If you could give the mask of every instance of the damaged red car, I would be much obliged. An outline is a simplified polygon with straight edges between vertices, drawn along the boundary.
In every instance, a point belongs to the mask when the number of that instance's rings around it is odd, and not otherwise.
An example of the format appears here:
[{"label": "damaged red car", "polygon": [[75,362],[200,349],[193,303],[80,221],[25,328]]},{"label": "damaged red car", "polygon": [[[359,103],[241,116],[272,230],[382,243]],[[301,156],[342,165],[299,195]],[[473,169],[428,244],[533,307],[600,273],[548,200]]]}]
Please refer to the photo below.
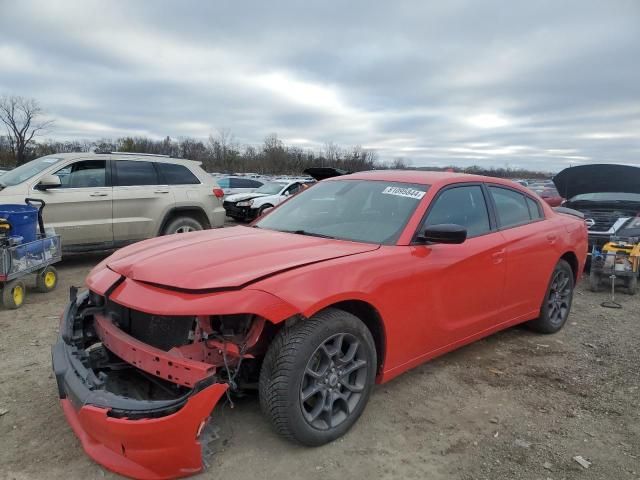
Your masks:
[{"label": "damaged red car", "polygon": [[427,360],[523,321],[540,333],[558,332],[569,316],[574,285],[584,265],[587,248],[587,232],[583,219],[566,209],[558,213],[522,186],[504,180],[462,174],[379,170],[326,179],[269,212],[251,225],[161,237],[125,247],[96,266],[87,278],[85,291],[73,293],[62,317],[59,342],[53,347],[53,364],[63,411],[87,454],[108,469],[133,478],[156,479],[186,476],[204,469],[201,448],[216,404],[227,394],[256,390],[263,411],[277,432],[290,440],[313,447],[338,438],[351,428],[364,410],[375,383],[383,383]]}]

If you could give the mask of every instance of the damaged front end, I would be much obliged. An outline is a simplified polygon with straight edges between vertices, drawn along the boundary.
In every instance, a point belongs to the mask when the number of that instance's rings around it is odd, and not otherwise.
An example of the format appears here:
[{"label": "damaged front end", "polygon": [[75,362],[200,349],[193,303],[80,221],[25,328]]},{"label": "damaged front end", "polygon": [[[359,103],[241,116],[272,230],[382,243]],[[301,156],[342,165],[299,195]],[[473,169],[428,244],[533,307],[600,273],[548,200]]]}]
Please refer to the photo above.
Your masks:
[{"label": "damaged front end", "polygon": [[[144,312],[114,301],[110,295],[116,287],[124,288],[120,283],[102,294],[89,290],[73,296],[62,316],[59,340],[52,349],[52,360],[63,411],[87,454],[98,463],[113,471],[133,478],[148,479],[178,478],[196,473],[203,469],[201,438],[215,405],[228,390],[251,388],[255,383],[261,357],[274,325],[261,316],[252,313],[209,315],[199,313],[170,315]],[[146,296],[147,301],[158,305],[164,295],[154,288],[155,296]],[[198,300],[199,294],[190,299],[182,293],[182,301]]]}]

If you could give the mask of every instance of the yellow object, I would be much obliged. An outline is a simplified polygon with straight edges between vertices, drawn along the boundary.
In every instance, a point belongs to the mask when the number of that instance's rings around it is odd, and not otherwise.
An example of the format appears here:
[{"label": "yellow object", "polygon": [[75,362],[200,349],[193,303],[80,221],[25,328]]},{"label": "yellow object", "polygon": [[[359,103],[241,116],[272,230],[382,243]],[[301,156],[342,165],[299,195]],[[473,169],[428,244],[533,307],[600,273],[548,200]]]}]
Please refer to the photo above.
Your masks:
[{"label": "yellow object", "polygon": [[16,306],[21,306],[24,300],[24,290],[22,286],[18,284],[13,289],[12,293],[14,302],[15,302]]},{"label": "yellow object", "polygon": [[54,272],[53,271],[49,271],[45,274],[44,279],[44,283],[47,288],[51,288],[55,285],[56,281],[56,276]]},{"label": "yellow object", "polygon": [[[640,243],[632,243],[621,241],[612,241],[605,244],[602,249],[602,254],[606,256],[605,267],[611,267],[615,258],[616,264],[615,269],[619,270],[625,267],[627,261],[630,265],[630,271],[638,273],[640,266]],[[611,265],[607,265],[607,262],[611,262]]]}]

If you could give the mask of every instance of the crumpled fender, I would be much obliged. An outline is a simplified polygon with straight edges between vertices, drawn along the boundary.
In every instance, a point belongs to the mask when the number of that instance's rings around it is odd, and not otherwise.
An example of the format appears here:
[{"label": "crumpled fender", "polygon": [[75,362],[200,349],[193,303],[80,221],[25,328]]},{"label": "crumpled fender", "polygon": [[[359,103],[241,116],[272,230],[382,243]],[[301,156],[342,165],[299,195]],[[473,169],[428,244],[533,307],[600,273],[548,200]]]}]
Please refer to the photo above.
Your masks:
[{"label": "crumpled fender", "polygon": [[134,420],[109,417],[107,409],[86,405],[77,410],[68,399],[62,399],[61,404],[66,417],[86,453],[94,460],[108,469],[119,474],[138,479],[155,480],[175,478],[187,476],[200,472],[203,468],[201,447],[197,437],[216,404],[228,388],[228,384],[216,383],[193,395],[181,409],[170,415],[157,418]]}]

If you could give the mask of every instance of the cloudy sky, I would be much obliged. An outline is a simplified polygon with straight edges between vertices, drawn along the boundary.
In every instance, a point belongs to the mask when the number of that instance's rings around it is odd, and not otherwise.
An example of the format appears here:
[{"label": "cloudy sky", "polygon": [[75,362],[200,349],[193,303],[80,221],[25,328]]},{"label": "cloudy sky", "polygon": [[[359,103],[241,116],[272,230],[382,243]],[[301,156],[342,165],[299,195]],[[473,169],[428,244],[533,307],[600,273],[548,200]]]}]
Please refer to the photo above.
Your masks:
[{"label": "cloudy sky", "polygon": [[570,164],[601,162],[640,163],[640,0],[512,1],[449,0],[445,2],[269,1],[54,1],[0,0],[0,93],[36,97],[56,121],[50,136],[61,139],[98,139],[129,135],[206,137],[217,129],[229,129],[240,143],[259,144],[267,134],[275,132],[287,143],[319,150],[326,141],[375,149],[383,161],[402,156],[414,165],[478,164],[559,170]]}]

